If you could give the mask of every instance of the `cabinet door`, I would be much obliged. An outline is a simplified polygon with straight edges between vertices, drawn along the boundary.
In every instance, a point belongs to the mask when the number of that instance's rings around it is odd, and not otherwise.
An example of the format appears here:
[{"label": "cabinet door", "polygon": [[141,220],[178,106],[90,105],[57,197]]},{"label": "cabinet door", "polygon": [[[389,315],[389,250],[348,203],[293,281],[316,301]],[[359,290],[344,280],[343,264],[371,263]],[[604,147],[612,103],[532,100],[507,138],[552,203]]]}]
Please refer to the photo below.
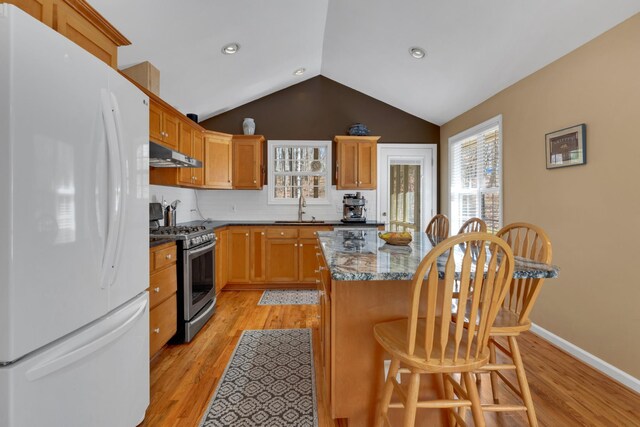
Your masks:
[{"label": "cabinet door", "polygon": [[216,235],[217,239],[215,252],[216,254],[216,293],[219,293],[223,289],[227,282],[228,258],[228,230],[223,230],[219,231],[216,231]]},{"label": "cabinet door", "polygon": [[266,280],[269,282],[283,283],[284,282],[296,282],[298,279],[298,248],[297,239],[290,239],[284,238],[282,239],[268,239],[266,251],[267,255]]},{"label": "cabinet door", "polygon": [[163,111],[162,120],[162,128],[164,132],[163,139],[164,144],[179,151],[179,134],[180,128],[179,124],[180,122],[179,118],[171,114],[166,111]]},{"label": "cabinet door", "polygon": [[336,167],[338,176],[337,189],[354,189],[358,188],[357,180],[358,181],[357,173],[358,167],[358,142],[354,141],[339,141],[337,145],[338,150],[337,165]]},{"label": "cabinet door", "polygon": [[108,37],[70,6],[61,0],[56,3],[57,22],[54,29],[101,60],[117,70],[117,45]]},{"label": "cabinet door", "polygon": [[[179,122],[179,146],[178,151],[190,157],[194,157],[193,148],[193,130],[189,125],[183,122]],[[194,185],[194,168],[184,168],[178,168],[178,183],[185,185]]]},{"label": "cabinet door", "polygon": [[6,3],[14,4],[32,16],[46,25],[53,28],[53,12],[54,6],[52,0],[10,0]]},{"label": "cabinet door", "polygon": [[319,293],[320,299],[320,357],[323,376],[322,383],[323,396],[327,407],[331,408],[331,314],[330,283],[331,278],[324,259],[322,255],[318,252],[318,263],[320,267],[320,289]]},{"label": "cabinet door", "polygon": [[204,148],[203,135],[201,131],[193,129],[193,151],[192,155],[194,158],[203,162],[203,166],[200,168],[192,168],[193,178],[193,184],[199,187],[204,185]]},{"label": "cabinet door", "polygon": [[317,243],[316,239],[299,239],[299,281],[305,283],[315,283],[319,278],[317,271],[319,270],[318,260],[316,255],[317,251],[316,247]]},{"label": "cabinet door", "polygon": [[232,145],[230,139],[225,139],[215,136],[206,135],[205,138],[204,183],[207,188],[227,189],[232,187],[231,177],[232,159]]},{"label": "cabinet door", "polygon": [[266,245],[265,228],[251,228],[251,261],[252,269],[251,282],[264,282],[266,277],[265,265],[266,263],[266,252],[265,254]]},{"label": "cabinet door", "polygon": [[158,106],[151,98],[149,108],[149,135],[150,139],[156,142],[161,143],[163,142],[163,133],[162,129],[163,111],[160,106]]},{"label": "cabinet door", "polygon": [[250,232],[249,228],[240,228],[232,227],[228,233],[228,283],[250,283]]},{"label": "cabinet door", "polygon": [[376,189],[377,183],[377,146],[375,141],[358,142],[357,181],[357,185],[359,189]]},{"label": "cabinet door", "polygon": [[233,188],[238,189],[257,189],[261,188],[261,171],[262,163],[261,152],[261,140],[233,140]]}]

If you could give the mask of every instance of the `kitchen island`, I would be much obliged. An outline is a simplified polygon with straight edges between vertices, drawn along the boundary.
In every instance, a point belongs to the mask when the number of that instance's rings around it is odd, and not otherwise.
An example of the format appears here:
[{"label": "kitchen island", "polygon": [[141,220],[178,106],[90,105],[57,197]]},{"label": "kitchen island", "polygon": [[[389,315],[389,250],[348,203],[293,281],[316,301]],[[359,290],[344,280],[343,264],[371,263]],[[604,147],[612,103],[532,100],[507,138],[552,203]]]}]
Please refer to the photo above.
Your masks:
[{"label": "kitchen island", "polygon": [[[374,339],[373,326],[377,323],[407,317],[411,280],[420,261],[436,244],[425,233],[416,233],[410,246],[393,246],[386,244],[377,237],[377,230],[318,232],[321,273],[320,288],[321,292],[320,359],[323,376],[321,388],[333,419],[348,419],[348,426],[373,426],[376,403],[384,382],[383,361],[388,358]],[[559,271],[556,267],[530,261],[516,257],[514,277],[549,278],[557,277]],[[441,425],[444,419],[440,410],[419,410],[417,425]],[[422,382],[421,397],[435,398],[439,389],[434,378],[425,378]],[[390,410],[392,422],[395,414],[401,418],[401,410]]]}]

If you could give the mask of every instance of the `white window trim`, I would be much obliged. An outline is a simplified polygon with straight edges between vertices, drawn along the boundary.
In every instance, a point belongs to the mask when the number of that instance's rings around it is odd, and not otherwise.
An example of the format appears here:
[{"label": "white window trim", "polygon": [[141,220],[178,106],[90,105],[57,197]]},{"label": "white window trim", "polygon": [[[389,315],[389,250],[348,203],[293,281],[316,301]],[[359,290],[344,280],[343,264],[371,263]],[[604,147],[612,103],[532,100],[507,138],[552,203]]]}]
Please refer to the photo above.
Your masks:
[{"label": "white window trim", "polygon": [[327,140],[269,140],[267,145],[268,153],[268,205],[298,205],[298,199],[276,199],[273,194],[273,185],[275,182],[274,170],[273,166],[274,162],[274,152],[273,147],[285,145],[298,146],[311,145],[309,146],[323,147],[327,149],[327,166],[325,171],[326,181],[325,198],[317,199],[305,198],[307,205],[330,205],[332,157],[332,142]]},{"label": "white window trim", "polygon": [[500,212],[499,219],[501,226],[504,226],[504,182],[503,177],[504,173],[503,150],[503,146],[504,142],[503,138],[502,115],[499,115],[477,125],[462,132],[452,136],[448,140],[448,170],[447,193],[447,210],[450,216],[453,214],[450,212],[451,206],[451,189],[453,162],[452,148],[454,144],[491,128],[497,125],[499,129],[500,144],[499,148],[500,164]]}]

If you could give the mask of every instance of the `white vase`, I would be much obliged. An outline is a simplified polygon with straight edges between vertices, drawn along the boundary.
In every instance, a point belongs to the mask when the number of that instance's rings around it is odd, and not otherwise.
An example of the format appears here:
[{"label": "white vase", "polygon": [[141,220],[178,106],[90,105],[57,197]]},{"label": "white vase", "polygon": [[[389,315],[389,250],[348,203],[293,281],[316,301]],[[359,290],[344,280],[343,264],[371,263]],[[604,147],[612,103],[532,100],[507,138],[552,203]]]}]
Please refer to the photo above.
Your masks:
[{"label": "white vase", "polygon": [[253,118],[245,118],[243,122],[243,131],[245,135],[254,135],[255,131],[255,123]]}]

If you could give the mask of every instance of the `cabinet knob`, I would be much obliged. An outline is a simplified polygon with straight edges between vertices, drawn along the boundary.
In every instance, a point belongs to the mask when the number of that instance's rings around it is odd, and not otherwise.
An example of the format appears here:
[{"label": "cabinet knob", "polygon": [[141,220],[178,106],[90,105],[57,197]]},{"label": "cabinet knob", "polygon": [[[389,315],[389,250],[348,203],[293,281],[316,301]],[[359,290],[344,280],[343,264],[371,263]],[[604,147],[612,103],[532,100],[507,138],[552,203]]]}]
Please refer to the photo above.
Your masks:
[{"label": "cabinet knob", "polygon": [[321,271],[328,269],[326,268],[328,267],[320,266],[319,269]]},{"label": "cabinet knob", "polygon": [[257,182],[258,181],[254,180],[253,183],[256,184]]},{"label": "cabinet knob", "polygon": [[303,244],[301,243],[298,245],[301,247],[303,247]]},{"label": "cabinet knob", "polygon": [[320,273],[320,270],[314,270],[315,273]]},{"label": "cabinet knob", "polygon": [[296,243],[295,242],[294,247],[297,247],[299,245]]},{"label": "cabinet knob", "polygon": [[173,255],[169,254],[164,257],[168,260],[169,260],[173,257],[171,256]]},{"label": "cabinet knob", "polygon": [[263,232],[261,232],[261,235],[263,236],[266,234]]},{"label": "cabinet knob", "polygon": [[284,236],[284,232],[280,232],[280,235],[283,236]]},{"label": "cabinet knob", "polygon": [[159,334],[160,332],[160,328],[154,328],[153,331],[154,333]]},{"label": "cabinet knob", "polygon": [[159,293],[160,291],[160,287],[155,287],[154,290],[155,293]]},{"label": "cabinet knob", "polygon": [[245,236],[248,237],[249,237],[249,233],[246,233]]}]

